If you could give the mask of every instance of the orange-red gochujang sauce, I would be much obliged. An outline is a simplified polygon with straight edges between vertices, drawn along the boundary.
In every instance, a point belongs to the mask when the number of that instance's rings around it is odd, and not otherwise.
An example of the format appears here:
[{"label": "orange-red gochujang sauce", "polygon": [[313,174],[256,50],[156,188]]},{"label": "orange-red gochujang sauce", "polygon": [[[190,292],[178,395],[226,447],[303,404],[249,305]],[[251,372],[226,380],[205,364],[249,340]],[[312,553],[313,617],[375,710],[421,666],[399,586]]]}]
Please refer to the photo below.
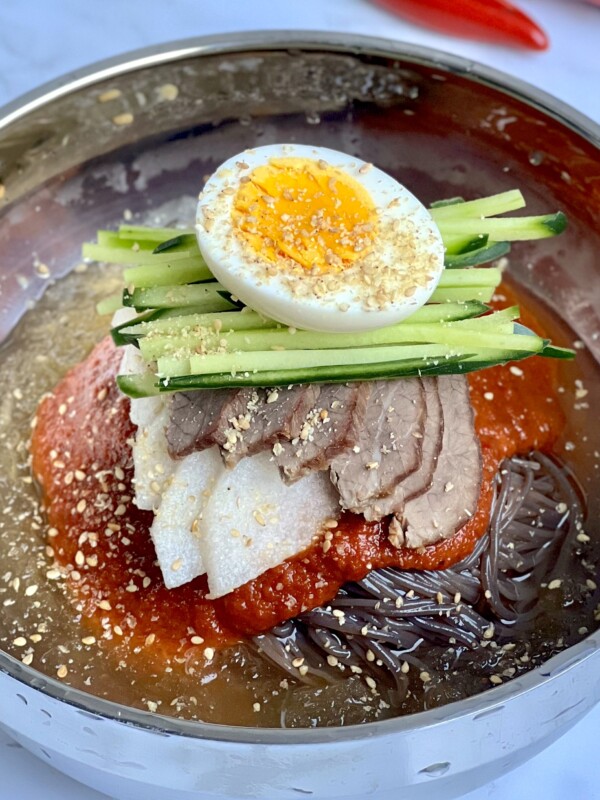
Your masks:
[{"label": "orange-red gochujang sauce", "polygon": [[113,381],[122,357],[109,340],[103,340],[83,363],[75,367],[40,405],[32,438],[33,470],[44,491],[53,550],[68,579],[75,601],[91,627],[103,633],[103,639],[153,664],[184,654],[193,643],[205,647],[221,646],[266,629],[283,620],[330,600],[345,581],[361,579],[371,569],[386,566],[421,569],[443,569],[465,557],[488,526],[493,478],[503,457],[550,447],[564,421],[553,388],[553,365],[546,360],[533,357],[513,366],[494,367],[469,376],[476,426],[482,448],[484,476],[477,513],[453,538],[419,550],[397,549],[388,542],[384,523],[366,523],[362,517],[344,514],[325,553],[321,542],[215,602],[207,599],[206,583],[201,577],[175,590],[165,589],[149,535],[152,514],[133,505],[132,472],[130,443],[135,431],[129,419],[129,401],[120,395]]}]

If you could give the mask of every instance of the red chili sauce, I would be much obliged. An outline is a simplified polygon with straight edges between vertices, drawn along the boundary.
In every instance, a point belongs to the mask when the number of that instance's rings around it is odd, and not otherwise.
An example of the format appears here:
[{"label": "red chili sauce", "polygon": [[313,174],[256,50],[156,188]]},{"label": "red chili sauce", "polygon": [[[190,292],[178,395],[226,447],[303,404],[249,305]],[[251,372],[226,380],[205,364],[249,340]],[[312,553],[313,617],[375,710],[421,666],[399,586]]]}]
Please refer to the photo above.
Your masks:
[{"label": "red chili sauce", "polygon": [[[177,589],[165,589],[149,534],[152,512],[140,511],[133,503],[131,443],[135,430],[129,419],[129,401],[118,392],[114,380],[122,355],[108,339],[101,342],[84,362],[76,366],[40,404],[32,438],[33,470],[43,489],[55,559],[64,570],[75,602],[89,625],[106,640],[126,646],[128,651],[149,659],[171,659],[189,650],[191,644],[222,646],[263,630],[333,598],[343,583],[362,579],[371,569],[387,566],[421,569],[445,569],[465,557],[488,526],[494,476],[502,459],[534,449],[549,449],[564,420],[554,391],[554,366],[547,360],[533,357],[516,365],[487,369],[469,377],[476,427],[481,443],[484,469],[481,494],[476,515],[452,538],[420,550],[396,549],[387,540],[386,523],[366,523],[362,517],[345,513],[333,535],[332,546],[325,554],[320,543],[218,600],[208,600],[205,579],[199,578]],[[534,319],[525,322],[540,330]]]}]

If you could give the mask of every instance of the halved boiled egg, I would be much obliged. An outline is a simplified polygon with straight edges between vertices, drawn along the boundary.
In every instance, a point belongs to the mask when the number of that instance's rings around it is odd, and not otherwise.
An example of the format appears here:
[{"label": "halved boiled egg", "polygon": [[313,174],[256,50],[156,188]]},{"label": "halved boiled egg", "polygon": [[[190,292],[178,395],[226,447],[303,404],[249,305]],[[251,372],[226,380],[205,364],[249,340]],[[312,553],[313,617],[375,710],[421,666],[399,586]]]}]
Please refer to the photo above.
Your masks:
[{"label": "halved boiled egg", "polygon": [[426,303],[436,287],[443,269],[444,249],[440,233],[426,208],[403,186],[384,172],[357,158],[327,148],[284,144],[264,146],[246,151],[228,160],[209,178],[199,198],[196,229],[200,249],[216,280],[251,308],[286,325],[312,330],[333,332],[370,330],[400,322]]}]

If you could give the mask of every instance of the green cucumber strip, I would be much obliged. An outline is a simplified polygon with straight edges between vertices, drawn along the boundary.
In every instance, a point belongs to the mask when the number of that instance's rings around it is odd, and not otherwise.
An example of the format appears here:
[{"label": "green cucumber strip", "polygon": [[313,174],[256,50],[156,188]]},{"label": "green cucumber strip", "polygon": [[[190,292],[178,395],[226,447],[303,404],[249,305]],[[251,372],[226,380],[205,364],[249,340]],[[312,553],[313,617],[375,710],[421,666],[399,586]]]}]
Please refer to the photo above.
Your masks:
[{"label": "green cucumber strip", "polygon": [[[194,329],[203,327],[214,330],[218,327],[224,333],[234,330],[249,330],[279,327],[279,323],[248,309],[242,312],[232,311],[210,314],[181,314],[174,318],[165,316],[163,312],[159,318],[153,316],[151,320],[137,324],[133,322],[125,323],[131,336],[137,338],[152,335],[175,335],[188,332],[193,335]],[[419,309],[410,317],[410,321],[422,324],[431,324],[476,318],[490,310],[488,305],[474,301],[460,303],[428,304]]]},{"label": "green cucumber strip", "polygon": [[140,398],[152,396],[156,396],[160,391],[157,382],[156,376],[151,373],[127,375],[118,375],[116,381],[119,388],[122,392],[132,398]]},{"label": "green cucumber strip", "polygon": [[565,215],[561,212],[549,215],[514,217],[509,218],[459,219],[445,220],[437,224],[444,239],[445,235],[464,235],[482,233],[486,234],[495,241],[513,241],[538,239],[551,237],[564,231],[567,223]]},{"label": "green cucumber strip", "polygon": [[[140,288],[146,288],[157,286],[180,285],[204,281],[215,280],[213,276],[202,257],[199,255],[164,263],[153,263],[152,261],[126,269],[123,274],[126,284]],[[158,256],[151,256],[152,260]]]},{"label": "green cucumber strip", "polygon": [[515,350],[502,350],[487,349],[472,353],[466,353],[451,355],[430,355],[425,357],[367,364],[355,364],[314,367],[309,370],[295,369],[271,370],[252,372],[180,375],[159,379],[160,392],[216,388],[226,388],[246,386],[267,387],[312,382],[343,382],[355,380],[395,379],[401,377],[442,375],[447,374],[463,374],[527,358],[532,353]]},{"label": "green cucumber strip", "polygon": [[474,318],[464,318],[461,320],[451,321],[447,324],[455,328],[490,330],[494,329],[502,323],[513,322],[514,333],[530,333],[529,329],[519,325],[518,330],[514,322],[520,316],[520,307],[515,305],[507,308]]},{"label": "green cucumber strip", "polygon": [[469,300],[462,302],[448,302],[438,303],[430,302],[423,306],[412,314],[409,318],[411,322],[417,322],[420,324],[446,322],[476,318],[489,311],[490,307],[483,303],[476,300]]},{"label": "green cucumber strip", "polygon": [[482,303],[487,303],[492,299],[496,287],[492,286],[480,287],[440,287],[438,286],[432,294],[428,303],[462,302],[475,301]]},{"label": "green cucumber strip", "polygon": [[[492,315],[468,321],[467,325],[461,322],[416,325],[404,322],[397,325],[362,333],[324,333],[309,331],[298,331],[292,334],[289,330],[275,328],[217,333],[208,329],[186,335],[153,336],[140,339],[139,346],[144,359],[148,362],[170,355],[191,356],[197,352],[201,344],[209,359],[221,355],[214,352],[222,342],[229,353],[285,350],[289,351],[368,347],[405,343],[436,343],[464,348],[474,348],[476,340],[482,347],[491,339],[487,346],[503,346],[507,336],[514,342],[514,324],[511,319],[504,317],[497,319]],[[531,345],[531,337],[527,336],[526,348]],[[210,371],[225,371],[221,368]]]},{"label": "green cucumber strip", "polygon": [[495,260],[507,255],[510,251],[511,246],[509,242],[495,242],[490,245],[468,252],[456,255],[450,255],[446,254],[444,261],[444,265],[446,269],[452,269],[472,267]]},{"label": "green cucumber strip", "polygon": [[128,333],[130,327],[137,327],[140,323],[149,321],[161,313],[161,310],[149,310],[139,315],[133,319],[120,324],[114,327],[110,330],[110,334],[113,341],[117,346],[121,346],[136,342],[135,338],[130,336]]},{"label": "green cucumber strip", "polygon": [[83,258],[95,261],[128,265],[135,265],[153,263],[159,264],[187,258],[196,255],[190,249],[171,253],[170,252],[154,255],[143,249],[135,250],[124,247],[113,247],[90,243],[83,244],[82,252]]},{"label": "green cucumber strip", "polygon": [[123,294],[123,305],[131,306],[139,310],[150,308],[176,308],[195,307],[196,311],[204,313],[224,311],[232,309],[233,304],[222,295],[222,286],[216,282],[204,284],[196,284],[181,286],[166,286],[134,289],[133,293],[126,289]]},{"label": "green cucumber strip", "polygon": [[464,236],[465,235],[447,235],[444,239],[444,243],[446,256],[453,255],[458,255],[480,249],[488,244],[488,235]]},{"label": "green cucumber strip", "polygon": [[151,362],[161,357],[175,355],[185,358],[201,350],[216,351],[222,336],[208,329],[204,329],[195,333],[163,335],[142,337],[137,341],[141,353],[146,362]]},{"label": "green cucumber strip", "polygon": [[523,208],[526,204],[522,193],[518,190],[512,190],[465,202],[448,204],[430,209],[431,215],[438,225],[450,220],[459,220],[471,218],[489,217]]},{"label": "green cucumber strip", "polygon": [[171,251],[181,249],[189,249],[194,250],[198,249],[197,241],[194,234],[186,234],[184,233],[162,242],[156,246],[152,252],[156,254],[167,251]]},{"label": "green cucumber strip", "polygon": [[452,269],[442,271],[438,287],[442,288],[457,287],[474,287],[481,288],[489,286],[497,287],[502,280],[502,273],[500,269],[492,267],[484,268]]},{"label": "green cucumber strip", "polygon": [[[212,314],[183,315],[176,318],[152,317],[138,324],[126,323],[122,327],[124,332],[117,343],[139,342],[146,360],[153,360],[158,357],[182,349],[195,350],[199,342],[202,328],[215,332],[217,325],[221,332],[219,338],[223,338],[229,331],[238,331],[261,330],[278,327],[287,330],[274,320],[264,318],[256,312],[227,312]],[[443,304],[424,306],[410,317],[411,323],[417,322],[429,325],[460,320],[470,322],[490,309],[484,304],[473,302],[462,304]],[[480,318],[482,323],[488,329],[490,316]]]},{"label": "green cucumber strip", "polygon": [[[161,392],[216,388],[228,388],[248,386],[266,387],[271,386],[285,386],[293,384],[310,382],[315,383],[336,383],[357,380],[361,381],[405,377],[415,377],[423,374],[424,367],[429,366],[433,369],[436,365],[443,361],[448,368],[456,362],[458,357],[439,356],[441,357],[420,358],[366,365],[348,365],[341,367],[317,367],[310,370],[309,376],[302,370],[267,371],[252,373],[239,373],[235,375],[228,373],[205,375],[185,375],[160,379],[158,383]],[[453,371],[458,372],[456,364]]]},{"label": "green cucumber strip", "polygon": [[[293,350],[314,350],[328,348],[340,348],[365,347],[410,342],[418,342],[450,344],[462,344],[464,339],[460,331],[469,331],[469,345],[475,331],[498,336],[510,336],[515,332],[513,321],[519,310],[515,311],[499,312],[483,317],[458,321],[414,324],[414,317],[396,325],[364,333],[324,333],[299,330],[291,334],[290,329],[276,326],[267,327],[258,325],[240,330],[215,332],[213,328],[203,328],[184,331],[178,335],[172,332],[139,338],[138,342],[142,355],[148,362],[168,356],[186,358],[198,352],[200,347],[210,355],[222,343],[228,352],[266,351],[278,349]],[[164,368],[166,374],[170,374],[168,368]]]},{"label": "green cucumber strip", "polygon": [[[165,308],[151,309],[143,312],[133,319],[111,329],[111,335],[115,343],[119,346],[132,343],[136,345],[139,335],[135,331],[142,326],[148,324],[151,320],[154,324],[160,319],[166,325],[173,324],[173,319],[188,313],[191,309]],[[199,309],[192,309],[195,313]],[[122,294],[118,297],[121,301]]]},{"label": "green cucumber strip", "polygon": [[160,357],[157,362],[157,374],[162,376],[177,377],[184,375],[188,375],[192,373],[190,358],[179,355],[165,355]]},{"label": "green cucumber strip", "polygon": [[[191,371],[195,374],[206,374],[210,373],[291,369],[309,369],[315,366],[336,366],[357,363],[362,364],[396,360],[415,357],[414,350],[421,355],[430,353],[425,348],[441,349],[442,354],[455,354],[459,352],[472,352],[486,347],[495,349],[522,350],[534,353],[543,350],[546,341],[534,335],[501,334],[466,331],[452,332],[445,330],[443,339],[430,335],[409,339],[406,344],[315,349],[311,350],[258,351],[190,356]],[[159,360],[159,373],[163,371]]]},{"label": "green cucumber strip", "polygon": [[543,356],[552,358],[568,360],[574,359],[576,356],[576,352],[572,349],[556,346],[551,344],[547,344],[541,353]]},{"label": "green cucumber strip", "polygon": [[194,231],[190,229],[186,229],[171,227],[159,227],[155,228],[146,226],[125,225],[121,225],[118,230],[119,237],[122,239],[136,240],[140,242],[145,241],[153,242],[157,245],[181,235],[194,235]]},{"label": "green cucumber strip", "polygon": [[105,230],[97,230],[97,244],[104,247],[117,248],[117,249],[121,248],[131,249],[133,244],[135,243],[139,249],[151,253],[153,252],[154,246],[152,242],[135,242],[132,240],[124,240],[120,238],[117,232]]},{"label": "green cucumber strip", "polygon": [[452,205],[460,204],[465,202],[461,196],[458,196],[449,198],[433,201],[428,208],[432,209],[436,209]]},{"label": "green cucumber strip", "polygon": [[[300,331],[292,335],[288,331],[275,329],[256,331],[243,331],[230,333],[222,337],[231,353],[238,351],[264,351],[284,349],[288,351],[373,347],[403,343],[435,343],[459,347],[463,349],[475,347],[476,339],[482,346],[486,346],[487,338],[492,337],[493,341],[488,342],[487,346],[495,346],[495,340],[514,336],[514,322],[500,320],[492,330],[490,323],[476,326],[477,320],[470,323],[471,327],[466,328],[460,323],[442,323],[435,325],[419,325],[403,323],[359,334],[355,333],[337,333],[331,334]],[[505,343],[497,346],[504,347]]]},{"label": "green cucumber strip", "polygon": [[271,370],[305,370],[320,366],[340,366],[352,364],[362,365],[413,358],[441,357],[454,354],[448,346],[437,344],[421,344],[377,347],[364,347],[341,349],[252,352],[219,354],[207,356],[191,355],[190,360],[192,374],[208,374],[220,372],[247,372]]},{"label": "green cucumber strip", "polygon": [[280,324],[274,320],[266,318],[254,311],[241,312],[237,311],[228,311],[220,313],[194,314],[187,314],[174,318],[160,319],[132,327],[129,332],[140,337],[146,336],[163,335],[193,334],[197,329],[204,328],[214,331],[246,330],[276,327]]},{"label": "green cucumber strip", "polygon": [[96,313],[101,316],[112,314],[123,305],[122,298],[122,292],[105,298],[98,302],[96,306]]}]

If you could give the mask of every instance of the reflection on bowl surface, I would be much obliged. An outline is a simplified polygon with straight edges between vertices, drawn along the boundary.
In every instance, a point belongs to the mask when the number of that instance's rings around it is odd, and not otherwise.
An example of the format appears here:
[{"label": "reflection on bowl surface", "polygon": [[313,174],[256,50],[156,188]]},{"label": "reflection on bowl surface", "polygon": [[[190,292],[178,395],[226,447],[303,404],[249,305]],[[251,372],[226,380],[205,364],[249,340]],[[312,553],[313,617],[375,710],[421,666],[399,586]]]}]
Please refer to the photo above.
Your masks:
[{"label": "reflection on bowl surface", "polygon": [[[273,770],[295,790],[260,777],[262,796],[290,797],[305,787],[295,775],[296,742],[327,741],[348,757],[354,739],[369,734],[386,749],[434,723],[440,727],[422,764],[408,754],[396,769],[386,768],[376,787],[380,794],[413,785],[448,793],[467,790],[541,748],[572,722],[598,698],[580,685],[598,659],[594,646],[578,645],[597,625],[598,477],[600,434],[589,426],[589,411],[599,399],[599,287],[594,256],[599,244],[594,224],[600,198],[591,167],[596,157],[594,131],[582,132],[580,119],[569,122],[487,81],[465,76],[454,66],[411,49],[390,53],[385,46],[366,55],[316,42],[294,50],[264,41],[251,49],[241,44],[162,59],[143,69],[128,68],[93,79],[0,129],[0,155],[5,161],[6,202],[0,217],[6,291],[0,301],[2,374],[10,387],[0,407],[2,454],[0,548],[5,569],[1,587],[0,644],[8,656],[1,666],[25,685],[2,674],[11,695],[62,719],[56,752],[32,721],[17,725],[18,701],[9,704],[5,722],[34,752],[45,746],[65,771],[77,775],[77,761],[92,767],[88,781],[116,795],[138,797],[134,783],[201,798],[197,785],[187,777],[140,778],[132,765],[143,750],[143,729],[136,729],[122,747],[142,750],[116,765],[88,758],[74,759],[64,750],[76,709],[59,697],[111,718],[120,702],[119,716],[155,726],[147,710],[171,717],[157,727],[188,735],[189,759],[197,746],[205,748],[196,770],[207,779],[211,749],[226,739],[242,759],[259,741],[288,742],[294,754]],[[80,244],[126,220],[150,225],[190,225],[201,179],[230,155],[252,146],[286,140],[336,148],[372,162],[401,181],[425,203],[459,194],[467,199],[519,187],[532,214],[562,208],[571,222],[562,238],[514,245],[504,286],[558,345],[576,346],[577,360],[558,364],[555,374],[523,364],[531,388],[522,395],[522,407],[531,415],[544,380],[555,441],[531,439],[504,470],[496,489],[496,525],[465,563],[443,573],[441,585],[431,573],[384,572],[346,588],[328,610],[213,652],[215,641],[198,634],[199,612],[189,613],[200,584],[164,591],[145,533],[149,513],[127,512],[114,529],[87,530],[84,524],[70,542],[48,525],[31,473],[27,443],[39,399],[104,336],[107,320],[94,314],[96,300],[118,289],[121,273],[116,267],[80,264]],[[480,734],[459,732],[466,719],[491,726],[491,740],[476,762],[458,758],[442,729],[445,723],[466,740]],[[52,480],[83,486],[106,465],[67,463],[70,453],[53,452]],[[190,724],[180,720],[253,727],[308,727],[389,721],[336,732],[336,739],[317,731],[264,733]],[[109,559],[131,557],[140,580],[129,596],[101,581],[116,574]],[[549,728],[538,731],[527,721],[526,686],[548,707]],[[562,667],[539,666],[570,646],[580,683],[576,686]],[[305,790],[317,796],[335,796],[317,767]],[[104,492],[129,504],[131,484],[113,470],[116,483]],[[363,626],[388,630],[400,621],[395,648],[386,636],[363,637]],[[345,629],[335,622],[359,598],[364,608]],[[520,725],[503,762],[501,727]],[[365,779],[381,768],[380,757],[364,752]],[[483,403],[497,377],[472,382]],[[66,396],[56,412],[68,418],[78,406]],[[507,383],[496,390],[514,398],[519,396]],[[240,790],[235,784],[217,790],[226,797]],[[105,771],[113,772],[123,783],[106,783]],[[345,779],[343,795],[359,790]]]}]

